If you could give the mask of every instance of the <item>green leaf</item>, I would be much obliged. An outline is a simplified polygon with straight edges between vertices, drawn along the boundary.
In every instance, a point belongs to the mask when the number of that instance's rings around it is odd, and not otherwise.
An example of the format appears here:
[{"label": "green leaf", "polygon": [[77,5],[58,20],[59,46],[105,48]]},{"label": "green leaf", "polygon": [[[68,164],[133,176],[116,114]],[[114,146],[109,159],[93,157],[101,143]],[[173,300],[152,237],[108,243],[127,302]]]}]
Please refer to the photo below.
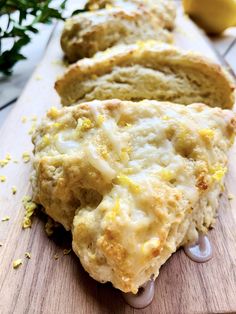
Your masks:
[{"label": "green leaf", "polygon": [[[37,25],[40,23],[49,23],[56,19],[63,20],[64,18],[62,14],[68,0],[62,0],[57,9],[50,6],[54,1],[53,0],[0,0],[0,19],[3,14],[8,14],[8,25],[4,28],[1,24],[0,30],[0,71],[6,74],[10,74],[15,63],[26,58],[20,53],[22,47],[29,43],[31,35],[38,32]],[[5,38],[10,38],[14,40],[13,48],[3,51],[1,50],[3,47],[2,43]],[[28,18],[33,22],[27,24]]]},{"label": "green leaf", "polygon": [[89,11],[86,9],[79,9],[74,11],[73,10],[72,16],[85,12]]}]

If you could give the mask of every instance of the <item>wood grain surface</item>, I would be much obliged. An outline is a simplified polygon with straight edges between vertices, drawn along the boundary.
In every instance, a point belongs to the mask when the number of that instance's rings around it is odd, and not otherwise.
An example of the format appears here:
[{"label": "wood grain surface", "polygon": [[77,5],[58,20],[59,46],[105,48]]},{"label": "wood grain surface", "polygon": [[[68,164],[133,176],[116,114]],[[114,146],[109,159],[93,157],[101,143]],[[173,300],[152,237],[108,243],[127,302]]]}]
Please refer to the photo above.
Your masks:
[{"label": "wood grain surface", "polygon": [[[204,264],[197,264],[188,259],[181,249],[174,254],[162,268],[155,287],[155,300],[150,306],[142,310],[135,310],[124,303],[120,293],[109,284],[102,285],[93,280],[89,276],[82,268],[77,257],[73,253],[63,256],[63,249],[68,248],[70,244],[70,234],[59,229],[53,238],[48,238],[44,231],[44,217],[35,217],[31,229],[22,230],[21,225],[24,214],[24,210],[21,201],[24,195],[30,195],[30,182],[31,164],[22,162],[22,154],[26,151],[31,152],[33,147],[28,133],[33,123],[32,119],[36,115],[40,119],[49,107],[59,105],[59,99],[53,88],[56,76],[64,71],[61,63],[62,53],[59,47],[59,38],[61,26],[59,25],[54,33],[44,57],[3,127],[0,131],[0,159],[4,158],[7,153],[11,154],[12,159],[16,159],[18,163],[11,162],[5,167],[0,169],[0,175],[6,175],[6,182],[0,182],[0,242],[4,245],[0,248],[0,313],[6,314],[37,313],[53,314],[94,313],[108,314],[115,313],[166,313],[170,314],[217,313],[236,313],[236,199],[228,201],[228,193],[236,194],[236,168],[235,164],[236,148],[235,145],[230,154],[229,170],[226,180],[226,189],[220,201],[219,216],[215,229],[210,232],[209,236],[213,245],[213,259]],[[179,16],[176,34],[176,43],[182,47],[200,51],[205,55],[217,61],[217,57],[211,49],[203,36],[188,19]],[[13,269],[12,261],[21,257],[24,263],[17,269]],[[25,252],[31,252],[31,260],[24,257]],[[16,186],[17,192],[14,196],[11,190],[12,186]],[[27,122],[21,123],[22,116],[27,116]],[[11,216],[9,221],[1,221],[5,216]],[[59,257],[57,261],[54,257],[56,253]]]}]

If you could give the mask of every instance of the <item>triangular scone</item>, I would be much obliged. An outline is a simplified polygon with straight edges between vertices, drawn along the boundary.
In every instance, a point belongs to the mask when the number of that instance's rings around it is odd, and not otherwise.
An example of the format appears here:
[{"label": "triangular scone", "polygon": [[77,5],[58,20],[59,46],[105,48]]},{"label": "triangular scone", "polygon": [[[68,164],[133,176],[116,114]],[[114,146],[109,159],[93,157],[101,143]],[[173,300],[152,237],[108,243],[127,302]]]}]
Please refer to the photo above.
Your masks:
[{"label": "triangular scone", "polygon": [[[158,40],[166,42],[172,42],[172,36],[170,30],[174,27],[175,15],[175,11],[174,2],[167,0],[158,1],[148,0],[126,0],[96,1],[92,0],[87,6],[93,11],[81,13],[66,20],[63,32],[61,38],[61,45],[66,56],[70,62],[74,62],[81,58],[93,56],[96,52],[104,50],[118,44],[130,44],[134,43],[138,40]],[[95,10],[101,8],[103,10]]]},{"label": "triangular scone", "polygon": [[235,130],[235,117],[231,111],[218,108],[211,108],[202,104],[195,104],[187,106],[163,102],[151,101],[133,102],[113,100],[86,103],[58,110],[54,108],[49,111],[48,115],[34,135],[35,155],[34,193],[36,202],[42,204],[49,215],[68,229],[72,228],[74,252],[78,255],[83,266],[93,278],[102,282],[111,281],[113,285],[123,291],[137,292],[138,287],[148,280],[153,273],[156,278],[160,267],[180,245],[196,239],[198,230],[205,233],[214,222],[224,175],[226,171],[227,158],[226,154],[233,141]]},{"label": "triangular scone", "polygon": [[69,105],[78,101],[81,102],[95,100],[116,99],[137,101],[148,99],[163,101],[169,101],[184,104],[190,104],[196,102],[202,102],[213,107],[232,108],[235,100],[234,95],[234,84],[224,70],[218,65],[196,53],[185,51],[170,45],[153,42],[141,43],[136,45],[115,47],[97,55],[90,59],[81,60],[69,68],[62,77],[56,81],[55,87],[61,98],[62,104]]}]

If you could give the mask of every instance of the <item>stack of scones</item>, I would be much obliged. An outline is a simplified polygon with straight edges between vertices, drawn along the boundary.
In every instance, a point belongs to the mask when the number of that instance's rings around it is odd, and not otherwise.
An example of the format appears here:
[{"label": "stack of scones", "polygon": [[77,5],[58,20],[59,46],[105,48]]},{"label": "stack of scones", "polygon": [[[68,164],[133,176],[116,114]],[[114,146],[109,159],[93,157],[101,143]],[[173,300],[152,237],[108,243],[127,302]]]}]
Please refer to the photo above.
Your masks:
[{"label": "stack of scones", "polygon": [[63,75],[55,83],[63,108],[51,108],[33,135],[34,153],[33,193],[35,202],[42,205],[49,216],[72,232],[73,240],[72,246],[85,270],[96,280],[103,283],[108,281],[123,292],[137,293],[140,286],[149,280],[151,276],[157,277],[161,266],[179,247],[197,240],[199,232],[205,234],[214,224],[224,177],[227,170],[227,152],[234,140],[236,120],[232,109],[235,100],[233,79],[218,65],[196,53],[179,49],[172,44],[176,10],[171,0],[90,0],[86,5],[87,11],[67,19],[61,38],[61,45],[66,57],[71,64]]}]

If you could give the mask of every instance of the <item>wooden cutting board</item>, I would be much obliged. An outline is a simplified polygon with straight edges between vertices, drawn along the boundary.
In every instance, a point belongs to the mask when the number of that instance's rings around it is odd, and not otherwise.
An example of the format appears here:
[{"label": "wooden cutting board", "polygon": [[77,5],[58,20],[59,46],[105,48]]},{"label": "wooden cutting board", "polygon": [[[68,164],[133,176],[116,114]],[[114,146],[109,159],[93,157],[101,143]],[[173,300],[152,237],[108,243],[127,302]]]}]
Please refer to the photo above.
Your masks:
[{"label": "wooden cutting board", "polygon": [[[77,257],[72,253],[68,255],[63,255],[63,249],[67,248],[70,241],[70,234],[60,231],[58,239],[48,238],[44,231],[44,219],[35,217],[33,225],[31,229],[22,230],[21,225],[24,213],[22,202],[22,196],[31,194],[29,181],[31,170],[31,163],[24,163],[22,159],[22,153],[33,151],[29,131],[35,119],[35,114],[40,119],[49,107],[59,105],[59,99],[53,88],[55,77],[64,71],[61,61],[63,56],[58,43],[62,25],[58,25],[54,32],[44,57],[29,82],[6,122],[0,131],[0,160],[9,152],[13,160],[5,167],[0,169],[0,175],[6,175],[6,182],[0,183],[0,219],[10,215],[10,221],[0,222],[0,241],[4,244],[0,248],[0,313],[43,313],[47,314],[100,313],[140,313],[166,313],[170,314],[215,313],[236,313],[236,200],[228,201],[228,193],[236,193],[236,167],[234,161],[236,154],[236,145],[230,153],[229,171],[226,180],[226,188],[220,202],[219,218],[215,229],[210,232],[209,236],[212,242],[214,251],[212,260],[204,264],[197,264],[188,259],[180,249],[162,268],[155,287],[155,299],[150,306],[142,310],[135,310],[124,303],[120,293],[109,284],[102,285],[91,279],[81,266]],[[175,37],[178,46],[198,51],[220,63],[220,61],[204,36],[189,19],[185,17],[179,12]],[[13,269],[12,262],[19,258],[23,258],[23,264],[17,269]],[[31,252],[31,260],[24,257],[25,252]],[[14,185],[17,189],[17,193],[13,195],[11,190]],[[27,122],[22,122],[22,116],[27,116]],[[59,257],[56,261],[54,257],[56,253]],[[12,162],[17,159],[18,163]]]}]

